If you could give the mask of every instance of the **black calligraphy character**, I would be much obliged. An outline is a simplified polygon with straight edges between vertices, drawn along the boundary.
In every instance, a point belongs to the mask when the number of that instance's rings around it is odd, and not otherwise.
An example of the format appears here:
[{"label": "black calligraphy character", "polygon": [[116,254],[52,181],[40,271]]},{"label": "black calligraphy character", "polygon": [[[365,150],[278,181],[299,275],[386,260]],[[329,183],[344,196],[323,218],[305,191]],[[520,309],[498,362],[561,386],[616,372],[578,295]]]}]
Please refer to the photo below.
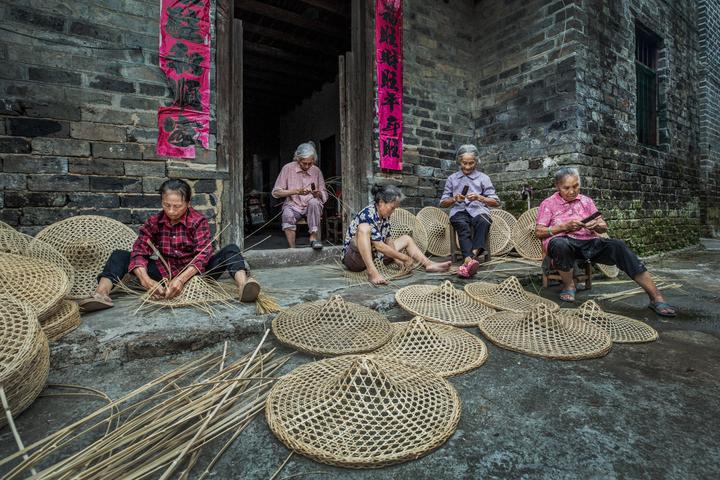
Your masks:
[{"label": "black calligraphy character", "polygon": [[179,75],[189,70],[191,74],[195,76],[200,76],[203,72],[203,68],[202,63],[204,58],[198,51],[188,56],[188,48],[185,44],[178,42],[171,48],[169,52],[172,56],[165,57],[167,60],[167,66],[175,71]]},{"label": "black calligraphy character", "polygon": [[183,108],[188,108],[192,110],[201,111],[203,110],[201,99],[203,98],[200,89],[201,85],[199,81],[190,79],[180,78],[175,85],[172,86],[174,100],[173,105]]},{"label": "black calligraphy character", "polygon": [[397,40],[395,30],[391,27],[382,27],[380,33],[380,42],[383,42],[393,46],[397,47]]},{"label": "black calligraphy character", "polygon": [[199,144],[199,140],[200,132],[195,129],[202,127],[202,123],[189,119],[181,114],[176,122],[172,117],[167,117],[164,121],[163,126],[166,132],[169,132],[168,143],[180,147],[187,147],[195,144]]},{"label": "black calligraphy character", "polygon": [[395,27],[398,23],[398,16],[393,10],[388,8],[389,9],[387,9],[381,13],[381,17],[385,20],[385,22]]},{"label": "black calligraphy character", "polygon": [[381,52],[381,58],[380,62],[393,68],[397,67],[399,59],[397,53],[392,50],[388,49],[383,49]]},{"label": "black calligraphy character", "polygon": [[392,70],[383,70],[381,73],[381,88],[387,88],[393,90],[397,90],[397,79],[396,72]]},{"label": "black calligraphy character", "polygon": [[394,106],[399,105],[399,101],[395,92],[386,91],[381,105],[385,106],[389,106],[391,111],[394,111]]},{"label": "black calligraphy character", "polygon": [[186,10],[182,7],[171,8],[171,7],[167,9],[168,18],[166,25],[166,32],[173,37],[180,39],[184,39],[194,43],[202,43],[203,39],[200,33],[200,27],[199,25],[200,19],[197,12],[192,10]]},{"label": "black calligraphy character", "polygon": [[383,138],[383,155],[395,158],[399,158],[399,154],[398,149],[399,149],[398,140],[393,138]]},{"label": "black calligraphy character", "polygon": [[384,132],[391,132],[391,136],[397,136],[398,131],[401,127],[400,123],[396,117],[391,115],[386,118],[386,126],[381,130]]}]

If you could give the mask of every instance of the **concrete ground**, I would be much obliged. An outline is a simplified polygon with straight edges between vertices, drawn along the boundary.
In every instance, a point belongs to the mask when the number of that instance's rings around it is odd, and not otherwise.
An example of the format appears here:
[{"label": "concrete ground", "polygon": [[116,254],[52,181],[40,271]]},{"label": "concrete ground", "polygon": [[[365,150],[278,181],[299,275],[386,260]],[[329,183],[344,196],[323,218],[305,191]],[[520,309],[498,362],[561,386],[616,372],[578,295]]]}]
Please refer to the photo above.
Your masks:
[{"label": "concrete ground", "polygon": [[[543,360],[500,349],[486,341],[491,356],[481,368],[450,380],[460,394],[464,406],[458,429],[445,445],[418,460],[376,470],[348,470],[326,466],[294,454],[276,478],[418,479],[463,478],[667,478],[690,479],[719,478],[720,466],[720,242],[707,241],[706,247],[646,261],[653,275],[684,285],[665,294],[682,312],[676,319],[660,319],[646,307],[648,299],[640,295],[616,302],[600,301],[604,308],[647,322],[661,333],[658,342],[636,345],[614,345],[608,355],[600,359],[570,362]],[[85,315],[81,327],[52,346],[52,369],[49,382],[92,386],[116,398],[203,352],[220,349],[225,338],[236,355],[253,350],[273,315],[256,316],[252,305],[218,309],[214,319],[194,310],[132,314],[138,303],[126,296],[111,310]],[[388,287],[347,286],[332,264],[313,263],[305,266],[255,270],[260,281],[284,306],[337,294],[377,309],[394,321],[411,318],[394,303],[393,291],[409,283],[438,283],[448,277],[417,273]],[[269,479],[290,453],[272,434],[260,415],[220,460],[211,478]],[[101,406],[98,401],[50,397],[39,399],[15,421],[26,445]],[[522,277],[527,289],[555,300],[558,287],[539,290],[538,268],[514,262],[483,268],[478,277],[495,282],[512,273]],[[578,293],[578,303],[601,294],[625,290],[634,284],[595,280],[592,290]],[[0,431],[0,459],[14,451],[14,442],[6,428]],[[314,360],[307,355],[297,354],[286,369]],[[266,346],[277,346],[271,338]],[[452,278],[459,287],[464,282]],[[204,455],[214,455],[212,447]],[[467,330],[480,336],[478,329]]]}]

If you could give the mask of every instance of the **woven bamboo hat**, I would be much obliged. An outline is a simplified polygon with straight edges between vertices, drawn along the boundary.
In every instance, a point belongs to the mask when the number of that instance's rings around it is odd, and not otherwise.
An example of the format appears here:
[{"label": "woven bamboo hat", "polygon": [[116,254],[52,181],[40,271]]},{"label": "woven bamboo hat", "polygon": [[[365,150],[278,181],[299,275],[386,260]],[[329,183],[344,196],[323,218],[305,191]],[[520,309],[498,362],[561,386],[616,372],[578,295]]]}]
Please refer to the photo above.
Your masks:
[{"label": "woven bamboo hat", "polygon": [[412,237],[418,247],[423,253],[427,250],[428,240],[428,235],[426,229],[416,216],[407,210],[400,208],[396,208],[390,218],[391,232],[391,238],[395,239],[403,235],[408,235]]},{"label": "woven bamboo hat", "polygon": [[70,298],[83,298],[92,294],[95,290],[97,284],[96,277],[102,270],[111,253],[115,250],[130,250],[137,236],[134,231],[124,224],[108,217],[87,215],[69,218],[48,226],[39,232],[36,237],[52,245],[66,258],[75,269],[75,282],[70,293]]},{"label": "woven bamboo hat", "polygon": [[532,293],[526,291],[515,276],[511,276],[498,284],[487,282],[476,282],[465,285],[464,289],[467,294],[475,300],[496,310],[502,311],[523,312],[530,310],[539,304],[545,304],[551,311],[555,311],[559,310],[559,306],[554,302]]},{"label": "woven bamboo hat", "polygon": [[451,326],[426,321],[421,316],[417,316],[408,322],[393,323],[394,335],[390,341],[373,353],[411,365],[428,369],[444,377],[458,375],[479,367],[488,359],[488,353],[486,345],[477,337],[462,329]]},{"label": "woven bamboo hat", "polygon": [[[11,296],[1,295],[0,300],[0,375],[0,384],[4,388],[12,414],[16,416],[32,403],[45,385],[49,370],[49,351],[47,338],[40,327],[34,310],[31,305]],[[0,427],[6,423],[6,418],[4,414],[0,418]]]},{"label": "woven bamboo hat", "polygon": [[441,209],[434,207],[425,207],[418,212],[417,217],[420,223],[424,226],[427,233],[428,239],[427,251],[434,255],[441,256],[448,256],[451,252],[451,247],[450,224],[448,215]]},{"label": "woven bamboo hat", "polygon": [[41,321],[41,325],[49,341],[54,341],[58,340],[68,333],[77,328],[81,322],[81,318],[78,305],[73,301],[63,300],[56,311]]},{"label": "woven bamboo hat", "polygon": [[510,241],[511,230],[506,221],[501,216],[496,216],[492,218],[492,222],[488,233],[487,242],[487,248],[492,256],[500,255],[505,252]]},{"label": "woven bamboo hat", "polygon": [[32,258],[8,253],[0,253],[0,295],[8,295],[28,303],[34,308],[37,318],[43,319],[46,315],[51,313],[60,303],[61,299],[65,297],[70,289],[69,281],[65,272],[53,264]]},{"label": "woven bamboo hat", "polygon": [[618,343],[639,343],[655,341],[659,338],[658,332],[648,325],[643,322],[623,316],[603,311],[601,307],[595,301],[587,300],[578,309],[569,310],[583,320],[591,323],[599,327],[608,333],[612,341]]},{"label": "woven bamboo hat", "polygon": [[10,225],[4,222],[0,221],[0,229],[6,229],[15,230]]},{"label": "woven bamboo hat", "polygon": [[353,468],[376,468],[418,458],[443,444],[456,429],[461,411],[461,402],[456,390],[447,380],[425,369],[410,366],[382,357],[352,355],[321,360],[304,365],[278,380],[269,394],[266,404],[266,419],[271,430],[290,449],[323,463]]},{"label": "woven bamboo hat", "polygon": [[225,287],[210,277],[195,275],[185,284],[181,292],[177,296],[170,299],[153,299],[150,292],[145,292],[142,296],[142,301],[147,304],[163,308],[200,307],[212,304],[219,304],[229,302],[238,295],[231,290]]},{"label": "woven bamboo hat", "polygon": [[361,305],[344,301],[341,297],[336,295],[327,300],[306,303],[295,306],[280,313],[273,319],[272,330],[279,341],[301,351],[316,355],[340,355],[372,351],[389,341],[393,333],[392,327],[387,319],[377,312]]},{"label": "woven bamboo hat", "polygon": [[[619,268],[615,265],[607,265],[595,263],[596,268],[607,278],[617,278],[620,272]],[[608,234],[604,233],[599,235],[603,238],[610,238]]]},{"label": "woven bamboo hat", "polygon": [[35,259],[53,264],[63,270],[67,276],[71,289],[74,282],[75,275],[74,269],[67,259],[51,245],[43,241],[24,234],[12,229],[0,229],[0,252],[13,254]]},{"label": "woven bamboo hat", "polygon": [[500,256],[504,255],[508,253],[514,248],[514,244],[512,240],[512,230],[517,222],[517,220],[511,213],[504,210],[498,208],[490,209],[492,221],[494,222],[498,218],[504,220],[507,225],[509,230],[508,237],[508,242],[504,248],[496,252],[490,252],[494,256]]},{"label": "woven bamboo hat", "polygon": [[396,300],[401,307],[412,314],[421,316],[432,321],[462,327],[476,326],[482,320],[494,313],[494,310],[475,301],[463,291],[455,288],[450,281],[445,281],[440,286],[426,285],[412,285],[399,289],[395,295]]},{"label": "woven bamboo hat", "polygon": [[505,311],[496,313],[482,321],[479,325],[481,332],[493,343],[503,348],[533,356],[555,359],[573,360],[599,357],[604,355],[610,350],[612,343],[610,337],[605,331],[589,322],[581,320],[576,316],[563,310],[553,312],[544,304],[540,304],[528,312],[520,313]]},{"label": "woven bamboo hat", "polygon": [[518,218],[517,222],[513,228],[511,235],[512,241],[517,252],[524,258],[531,260],[542,260],[542,242],[535,236],[536,222],[538,208],[536,207],[525,212]]}]

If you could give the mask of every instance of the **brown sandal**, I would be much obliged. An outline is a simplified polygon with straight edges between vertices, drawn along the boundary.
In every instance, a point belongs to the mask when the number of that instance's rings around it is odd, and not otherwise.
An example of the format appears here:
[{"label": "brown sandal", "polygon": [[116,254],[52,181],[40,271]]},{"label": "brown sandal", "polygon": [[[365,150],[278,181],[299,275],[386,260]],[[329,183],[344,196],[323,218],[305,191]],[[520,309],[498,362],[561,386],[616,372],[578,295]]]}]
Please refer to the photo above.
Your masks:
[{"label": "brown sandal", "polygon": [[77,303],[81,311],[85,313],[90,312],[106,309],[113,307],[113,303],[110,297],[104,296],[95,292],[91,297],[79,300]]},{"label": "brown sandal", "polygon": [[246,282],[241,293],[241,302],[254,302],[257,298],[259,294],[261,289],[260,285],[255,279],[249,278]]}]

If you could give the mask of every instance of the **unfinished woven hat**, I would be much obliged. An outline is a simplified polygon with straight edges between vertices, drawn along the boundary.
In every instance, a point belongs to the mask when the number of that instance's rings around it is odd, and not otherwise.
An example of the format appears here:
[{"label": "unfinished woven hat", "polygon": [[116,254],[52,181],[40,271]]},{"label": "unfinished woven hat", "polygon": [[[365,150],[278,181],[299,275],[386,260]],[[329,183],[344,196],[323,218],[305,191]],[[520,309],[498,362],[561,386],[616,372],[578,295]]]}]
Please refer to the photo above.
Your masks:
[{"label": "unfinished woven hat", "polygon": [[643,322],[623,316],[603,311],[601,307],[595,301],[587,300],[579,308],[569,310],[583,320],[591,323],[599,327],[608,333],[612,341],[618,343],[639,343],[655,341],[659,338],[658,332],[650,326]]},{"label": "unfinished woven hat", "polygon": [[[620,272],[619,268],[615,265],[607,265],[595,263],[595,267],[607,278],[617,278]],[[604,233],[599,235],[603,238],[610,238],[608,234]]]},{"label": "unfinished woven hat", "polygon": [[390,323],[384,316],[371,309],[355,303],[345,302],[343,298],[337,295],[325,300],[305,303],[297,305],[279,313],[272,321],[272,330],[279,341],[301,351],[316,355],[341,355],[373,351],[389,341],[393,333]]},{"label": "unfinished woven hat", "polygon": [[390,218],[391,232],[391,238],[395,239],[403,235],[409,235],[414,241],[423,254],[427,249],[428,241],[428,237],[426,229],[416,216],[407,210],[400,208],[396,208]]},{"label": "unfinished woven hat", "polygon": [[465,285],[464,289],[467,294],[475,300],[496,310],[502,311],[523,312],[530,310],[539,304],[544,304],[552,311],[559,310],[559,306],[554,302],[532,293],[526,291],[515,276],[510,276],[499,284],[487,282],[476,282]]},{"label": "unfinished woven hat", "polygon": [[428,239],[427,251],[434,255],[441,256],[448,256],[451,252],[451,244],[450,225],[449,218],[446,212],[436,207],[425,207],[417,213],[417,218],[424,227],[427,233]]},{"label": "unfinished woven hat", "polygon": [[66,273],[71,289],[75,279],[74,269],[65,257],[61,254],[51,245],[43,241],[24,234],[15,230],[9,229],[0,229],[0,252],[5,253],[10,253],[50,263],[58,267]]},{"label": "unfinished woven hat", "polygon": [[495,312],[493,309],[475,301],[463,291],[455,288],[450,281],[446,280],[440,286],[426,285],[412,285],[399,289],[395,295],[396,300],[401,307],[412,314],[421,316],[432,321],[462,327],[476,326],[479,322]]},{"label": "unfinished woven hat", "polygon": [[[40,327],[33,306],[12,296],[0,295],[0,302],[0,378],[0,385],[4,388],[12,414],[16,416],[32,403],[45,385],[49,370],[49,350],[47,338]],[[0,415],[0,427],[6,423],[6,415]]]},{"label": "unfinished woven hat", "polygon": [[78,305],[75,301],[63,300],[56,311],[41,321],[41,325],[49,341],[54,341],[58,340],[68,333],[77,328],[81,322],[81,318]]},{"label": "unfinished woven hat", "polygon": [[490,210],[493,221],[497,218],[504,220],[507,225],[509,230],[508,237],[508,241],[506,245],[503,249],[496,252],[490,252],[494,256],[500,256],[504,255],[508,253],[514,248],[514,244],[512,240],[512,230],[517,222],[517,220],[511,213],[504,210],[497,208],[495,208]]},{"label": "unfinished woven hat", "polygon": [[409,366],[386,358],[360,355],[350,355],[318,361],[301,366],[277,381],[269,394],[266,404],[266,419],[271,430],[291,450],[323,463],[352,468],[375,468],[415,459],[440,446],[451,436],[457,427],[461,411],[460,399],[454,387],[445,379],[425,369]]},{"label": "unfinished woven hat", "polygon": [[65,297],[69,291],[70,287],[66,273],[58,267],[48,262],[10,253],[0,253],[0,295],[8,295],[28,303],[34,308],[37,318],[43,319],[47,315],[53,312],[55,308],[59,307],[61,299]]},{"label": "unfinished woven hat", "polygon": [[111,253],[115,250],[130,250],[137,236],[133,230],[124,224],[108,217],[88,215],[69,218],[48,226],[39,232],[35,237],[52,245],[68,260],[75,270],[75,281],[69,296],[74,299],[87,297],[95,291],[97,283],[96,277],[102,270]]},{"label": "unfinished woven hat", "polygon": [[394,333],[393,337],[389,342],[373,353],[377,355],[393,359],[410,365],[428,369],[444,377],[458,375],[479,367],[487,360],[488,356],[487,348],[483,341],[476,336],[462,329],[447,325],[427,321],[419,316],[415,316],[411,321],[392,323]]},{"label": "unfinished woven hat", "polygon": [[[140,296],[141,308],[150,309],[193,307],[203,311],[213,317],[214,311],[213,306],[222,305],[229,306],[231,301],[237,297],[238,293],[231,288],[224,286],[210,277],[199,275],[192,277],[184,286],[179,295],[170,299],[156,299],[151,297],[151,292],[143,292]],[[126,291],[131,291],[126,288]]]},{"label": "unfinished woven hat", "polygon": [[[407,277],[413,274],[413,269],[405,269],[399,266],[394,262],[387,265],[380,259],[376,258],[372,261],[379,273],[387,280],[395,280]],[[347,269],[343,266],[341,266],[346,283],[350,286],[355,285],[364,284],[368,282],[367,271],[354,272]]]},{"label": "unfinished woven hat", "polygon": [[536,207],[523,213],[518,219],[512,230],[511,236],[514,247],[519,254],[524,258],[531,260],[542,260],[542,242],[535,236],[536,222],[538,208]]},{"label": "unfinished woven hat", "polygon": [[479,324],[479,329],[491,342],[503,348],[533,356],[555,359],[574,360],[599,357],[605,355],[611,348],[612,342],[607,332],[589,322],[583,321],[576,316],[563,310],[553,311],[545,304],[540,304],[525,313],[502,311],[488,317]]}]

